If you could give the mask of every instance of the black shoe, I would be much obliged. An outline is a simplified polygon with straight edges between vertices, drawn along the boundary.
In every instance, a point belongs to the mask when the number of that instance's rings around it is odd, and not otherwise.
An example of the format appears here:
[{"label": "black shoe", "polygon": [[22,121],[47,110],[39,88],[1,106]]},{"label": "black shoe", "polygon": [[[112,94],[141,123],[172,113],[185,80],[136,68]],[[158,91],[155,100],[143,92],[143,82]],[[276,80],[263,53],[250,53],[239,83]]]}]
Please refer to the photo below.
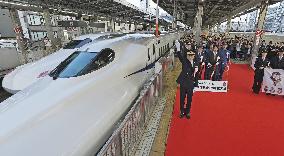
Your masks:
[{"label": "black shoe", "polygon": [[180,114],[180,118],[183,118],[185,115],[182,111]]},{"label": "black shoe", "polygon": [[190,119],[190,113],[187,113],[186,116],[187,119]]},{"label": "black shoe", "polygon": [[254,91],[252,92],[255,94],[260,94],[258,92]]},{"label": "black shoe", "polygon": [[270,93],[266,93],[267,96],[272,95]]}]

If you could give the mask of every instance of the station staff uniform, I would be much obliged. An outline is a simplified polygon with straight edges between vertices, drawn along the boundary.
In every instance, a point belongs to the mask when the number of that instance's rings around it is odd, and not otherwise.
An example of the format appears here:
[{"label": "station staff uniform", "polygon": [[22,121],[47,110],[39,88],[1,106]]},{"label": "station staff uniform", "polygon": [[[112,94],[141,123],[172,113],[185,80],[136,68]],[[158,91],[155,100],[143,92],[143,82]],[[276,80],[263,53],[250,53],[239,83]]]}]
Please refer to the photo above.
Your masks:
[{"label": "station staff uniform", "polygon": [[[215,68],[219,58],[221,58],[218,55],[218,51],[208,51],[207,55],[206,56],[205,62],[206,66],[205,75],[205,80],[210,80],[211,78],[212,77],[212,80],[215,80],[216,74],[215,76],[216,72],[215,73],[214,71],[217,70]],[[212,75],[213,73],[214,72],[214,73],[213,78]]]},{"label": "station staff uniform", "polygon": [[195,62],[197,63],[198,67],[198,72],[196,74],[196,79],[199,80],[201,79],[201,77],[204,65],[205,56],[205,52],[203,50],[203,46],[199,46],[195,54]]},{"label": "station staff uniform", "polygon": [[[194,85],[195,87],[195,73],[197,72],[198,68],[194,59],[190,60],[182,55],[179,51],[177,54],[177,55],[182,65],[182,70],[177,80],[177,83],[180,84],[180,115],[181,119],[185,114],[188,119],[190,118],[190,112],[192,100]],[[191,51],[187,51],[186,55],[193,56],[195,55],[195,53]],[[184,107],[185,103],[185,99],[187,96],[187,100],[186,107]]]},{"label": "station staff uniform", "polygon": [[[263,80],[264,72],[264,68],[268,67],[270,63],[268,59],[267,57],[266,59],[266,56],[262,54],[263,55],[257,58],[255,63],[254,66],[255,68],[254,83],[252,88],[254,93],[259,94],[260,90]],[[267,55],[267,53],[266,49],[262,49],[261,53],[266,53]]]},{"label": "station staff uniform", "polygon": [[284,46],[283,48],[279,48],[278,51],[278,55],[272,58],[271,61],[271,67],[274,69],[283,69],[284,71],[284,55],[283,57],[284,50]]},{"label": "station staff uniform", "polygon": [[216,81],[222,81],[223,77],[223,74],[227,65],[228,60],[229,52],[227,49],[223,48],[218,52],[217,56],[221,57],[220,58],[218,66],[217,64],[218,68],[217,67],[218,71],[216,71]]}]

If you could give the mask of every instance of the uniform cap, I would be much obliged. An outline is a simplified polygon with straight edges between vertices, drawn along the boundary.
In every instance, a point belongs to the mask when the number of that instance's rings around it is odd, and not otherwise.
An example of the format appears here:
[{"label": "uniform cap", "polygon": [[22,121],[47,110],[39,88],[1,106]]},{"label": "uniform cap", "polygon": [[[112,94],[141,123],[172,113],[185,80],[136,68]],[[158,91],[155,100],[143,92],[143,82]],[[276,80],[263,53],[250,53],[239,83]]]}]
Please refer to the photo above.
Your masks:
[{"label": "uniform cap", "polygon": [[260,53],[267,53],[267,48],[263,47],[260,49]]},{"label": "uniform cap", "polygon": [[195,55],[195,53],[194,52],[190,50],[190,51],[187,52],[187,55]]}]

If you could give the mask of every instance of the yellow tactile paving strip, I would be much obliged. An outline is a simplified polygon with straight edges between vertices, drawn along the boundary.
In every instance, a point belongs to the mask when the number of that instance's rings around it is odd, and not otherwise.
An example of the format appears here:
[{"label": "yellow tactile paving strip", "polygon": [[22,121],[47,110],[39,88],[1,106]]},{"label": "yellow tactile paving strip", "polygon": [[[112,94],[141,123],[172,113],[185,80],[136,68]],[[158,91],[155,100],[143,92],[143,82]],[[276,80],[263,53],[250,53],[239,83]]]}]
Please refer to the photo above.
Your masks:
[{"label": "yellow tactile paving strip", "polygon": [[152,147],[150,154],[150,156],[163,156],[165,151],[166,146],[166,142],[168,134],[169,127],[172,115],[173,107],[175,101],[175,97],[177,85],[176,80],[181,70],[181,65],[180,63],[176,58],[175,63],[175,68],[171,71],[165,74],[164,81],[164,95],[166,98],[166,104],[160,123],[159,129]]}]

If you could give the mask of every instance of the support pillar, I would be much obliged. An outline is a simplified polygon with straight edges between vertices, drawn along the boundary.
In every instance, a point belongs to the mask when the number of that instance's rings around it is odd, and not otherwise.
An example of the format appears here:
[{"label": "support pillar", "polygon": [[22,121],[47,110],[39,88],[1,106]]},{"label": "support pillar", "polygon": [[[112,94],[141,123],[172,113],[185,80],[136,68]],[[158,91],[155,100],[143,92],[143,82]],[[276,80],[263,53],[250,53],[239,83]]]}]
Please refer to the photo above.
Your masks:
[{"label": "support pillar", "polygon": [[231,18],[232,17],[228,18],[227,22],[226,35],[229,35],[229,33],[231,29]]},{"label": "support pillar", "polygon": [[24,64],[28,62],[27,47],[24,45],[27,45],[23,42],[25,42],[23,32],[21,25],[20,19],[18,13],[18,11],[17,10],[13,8],[14,9],[9,9],[10,14],[12,21],[14,29],[15,31],[16,29],[16,37],[18,45],[18,48],[19,58],[21,62],[21,64]]},{"label": "support pillar", "polygon": [[[56,23],[56,24],[58,28],[57,34],[58,42],[59,42],[58,45],[57,49],[61,48],[62,47],[62,43],[63,43],[65,39],[64,38],[64,34],[63,27],[58,27],[57,22]],[[63,16],[61,15],[56,15],[59,17],[58,20],[61,21],[63,20]]]},{"label": "support pillar", "polygon": [[135,21],[134,24],[134,28],[136,32],[137,30],[137,22]]},{"label": "support pillar", "polygon": [[218,23],[217,27],[217,31],[220,35],[221,33],[221,23]]},{"label": "support pillar", "polygon": [[203,5],[198,4],[200,5],[198,5],[198,10],[195,18],[194,29],[195,40],[197,44],[200,44],[201,40],[201,36],[200,38],[201,34],[202,21],[203,9]]},{"label": "support pillar", "polygon": [[110,27],[111,25],[112,32],[115,32],[115,22],[114,18],[111,18],[110,23]]},{"label": "support pillar", "polygon": [[[56,49],[56,42],[54,36],[52,25],[51,21],[51,17],[50,13],[48,9],[44,9],[43,11],[43,15],[45,20],[45,24],[48,38],[51,40],[52,48],[53,50]],[[47,53],[46,55],[48,55]]]},{"label": "support pillar", "polygon": [[174,0],[174,9],[173,16],[172,29],[175,30],[176,30],[176,24],[177,26],[176,21],[176,0]]},{"label": "support pillar", "polygon": [[[259,14],[257,26],[256,27],[256,31],[259,30],[263,30],[267,12],[269,4],[269,0],[262,0]],[[262,35],[258,36],[255,35],[254,40],[254,44],[252,54],[252,58],[256,57],[257,56],[259,51],[260,45],[262,39]]]},{"label": "support pillar", "polygon": [[[80,28],[81,32],[80,30],[81,34],[80,32],[79,37],[80,35],[84,35],[89,33],[88,29],[88,25],[85,27],[81,26]],[[81,16],[80,19],[81,22],[85,23],[85,20],[83,16]]]}]

